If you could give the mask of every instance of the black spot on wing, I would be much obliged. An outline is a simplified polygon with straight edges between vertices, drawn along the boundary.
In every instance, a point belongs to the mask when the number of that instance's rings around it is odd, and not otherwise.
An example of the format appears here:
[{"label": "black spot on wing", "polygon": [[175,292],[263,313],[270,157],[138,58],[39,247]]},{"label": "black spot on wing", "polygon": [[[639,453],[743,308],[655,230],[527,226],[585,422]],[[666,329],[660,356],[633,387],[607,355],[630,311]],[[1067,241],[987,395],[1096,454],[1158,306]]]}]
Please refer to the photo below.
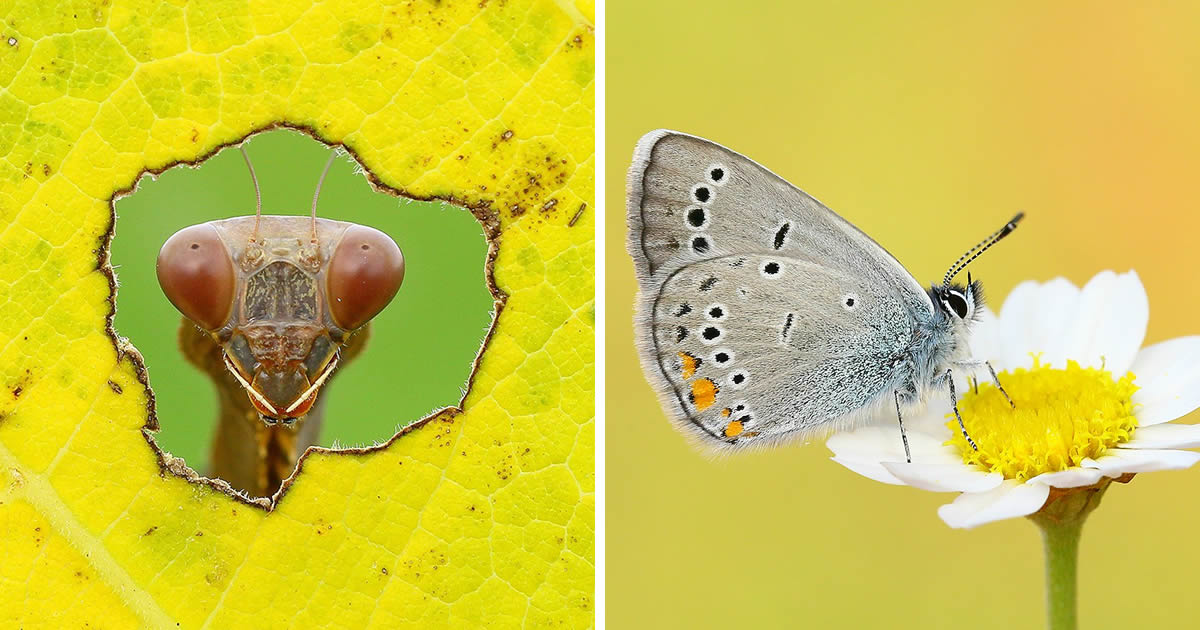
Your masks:
[{"label": "black spot on wing", "polygon": [[774,238],[773,246],[775,250],[779,250],[784,244],[791,224],[785,222],[777,231]]},{"label": "black spot on wing", "polygon": [[704,280],[700,283],[699,288],[702,291],[709,291],[717,284],[718,280],[715,276],[710,276]]},{"label": "black spot on wing", "polygon": [[676,311],[673,313],[675,317],[681,317],[691,312],[692,308],[689,304],[685,302],[680,304]]},{"label": "black spot on wing", "polygon": [[688,332],[685,326],[678,326],[676,329],[676,343],[682,342],[687,336]]}]

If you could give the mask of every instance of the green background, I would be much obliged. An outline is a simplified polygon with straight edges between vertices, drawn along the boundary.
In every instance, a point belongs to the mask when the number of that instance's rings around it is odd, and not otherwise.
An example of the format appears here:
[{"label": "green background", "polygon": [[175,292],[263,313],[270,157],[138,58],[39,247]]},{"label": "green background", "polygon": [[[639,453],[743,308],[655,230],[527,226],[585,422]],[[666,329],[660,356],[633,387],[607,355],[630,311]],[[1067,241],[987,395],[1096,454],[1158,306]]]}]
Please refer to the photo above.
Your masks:
[{"label": "green background", "polygon": [[[668,127],[710,138],[748,156],[810,193],[880,242],[924,284],[939,279],[954,259],[1021,209],[1028,215],[1015,233],[970,266],[997,309],[1018,282],[1065,276],[1079,286],[1101,270],[1137,270],[1149,294],[1150,318],[1146,344],[1200,332],[1197,175],[1200,171],[1200,6],[1195,3],[743,2],[665,0],[609,3],[607,7],[606,181],[606,620],[611,628],[1032,628],[1044,626],[1041,546],[1036,527],[1018,518],[961,532],[942,524],[935,510],[956,496],[876,483],[833,463],[823,442],[714,459],[699,454],[669,425],[638,364],[632,341],[633,270],[625,245],[624,182],[635,142],[653,128]],[[1200,626],[1195,566],[1200,566],[1200,466],[1186,471],[1139,474],[1129,485],[1114,484],[1084,528],[1080,561],[1080,628],[1167,628]]]},{"label": "green background", "polygon": [[[390,305],[374,319],[366,352],[338,371],[331,384],[322,390],[327,406],[320,445],[364,446],[389,439],[399,428],[438,408],[457,405],[491,318],[493,302],[485,283],[486,242],[480,225],[467,210],[449,204],[412,201],[373,190],[352,157],[344,155],[334,161],[322,189],[318,211],[320,217],[366,224],[388,233],[401,246],[406,262],[405,282]],[[118,217],[111,258],[119,281],[115,327],[118,334],[129,338],[144,356],[155,397],[161,429],[157,437],[161,447],[203,473],[207,468],[209,447],[217,412],[216,394],[208,378],[188,363],[176,346],[181,317],[163,295],[154,273],[158,249],[173,232],[192,224],[254,213],[254,189],[238,148],[228,147],[196,168],[174,167],[155,179],[145,175],[134,193],[116,201]],[[331,148],[298,131],[279,129],[253,136],[246,144],[262,188],[263,214],[308,215],[318,177]]]}]

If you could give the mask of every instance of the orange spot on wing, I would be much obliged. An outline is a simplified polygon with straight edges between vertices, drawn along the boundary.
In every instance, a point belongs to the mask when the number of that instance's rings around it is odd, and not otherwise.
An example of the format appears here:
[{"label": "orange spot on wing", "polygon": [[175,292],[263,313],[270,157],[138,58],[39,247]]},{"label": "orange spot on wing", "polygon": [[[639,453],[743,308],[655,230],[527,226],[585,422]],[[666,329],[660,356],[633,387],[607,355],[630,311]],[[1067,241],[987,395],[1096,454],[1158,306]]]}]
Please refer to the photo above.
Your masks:
[{"label": "orange spot on wing", "polygon": [[724,435],[727,437],[735,437],[739,435],[743,432],[743,426],[742,422],[736,420],[729,423],[724,430]]},{"label": "orange spot on wing", "polygon": [[725,408],[721,410],[721,415],[726,418],[730,416],[733,410],[729,408]]},{"label": "orange spot on wing", "polygon": [[681,361],[681,371],[683,380],[689,379],[694,375],[699,363],[697,358],[685,352],[679,352],[678,355]]},{"label": "orange spot on wing", "polygon": [[715,402],[716,396],[719,390],[711,379],[703,378],[705,379],[698,379],[691,384],[691,397],[698,410],[702,411],[708,408]]}]

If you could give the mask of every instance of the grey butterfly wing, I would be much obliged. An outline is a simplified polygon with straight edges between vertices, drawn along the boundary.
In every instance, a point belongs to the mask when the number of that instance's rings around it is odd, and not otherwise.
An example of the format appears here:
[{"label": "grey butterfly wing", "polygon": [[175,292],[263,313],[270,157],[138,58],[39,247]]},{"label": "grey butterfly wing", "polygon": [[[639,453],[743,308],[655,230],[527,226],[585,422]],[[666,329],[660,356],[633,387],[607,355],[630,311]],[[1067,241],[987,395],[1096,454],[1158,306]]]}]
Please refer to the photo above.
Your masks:
[{"label": "grey butterfly wing", "polygon": [[832,430],[879,409],[910,373],[918,321],[934,312],[928,295],[904,268],[878,244],[805,193],[745,157],[706,140],[669,131],[649,133],[638,145],[629,179],[629,249],[635,261],[640,287],[637,321],[638,349],[647,375],[677,424],[712,447],[768,444]]}]

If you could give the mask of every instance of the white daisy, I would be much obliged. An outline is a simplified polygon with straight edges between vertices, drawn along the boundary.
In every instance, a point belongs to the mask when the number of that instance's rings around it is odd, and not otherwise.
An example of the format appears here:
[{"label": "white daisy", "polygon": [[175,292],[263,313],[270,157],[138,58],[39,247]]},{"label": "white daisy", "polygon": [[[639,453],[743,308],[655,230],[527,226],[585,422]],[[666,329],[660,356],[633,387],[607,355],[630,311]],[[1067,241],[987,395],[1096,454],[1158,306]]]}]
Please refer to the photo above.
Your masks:
[{"label": "white daisy", "polygon": [[1146,293],[1136,273],[1101,272],[1081,290],[1062,278],[1045,283],[1028,282],[1015,287],[997,317],[987,310],[973,328],[971,344],[975,358],[992,362],[1002,385],[1017,406],[1011,408],[984,369],[976,392],[960,387],[959,411],[979,450],[972,449],[958,431],[947,399],[932,401],[922,418],[904,418],[913,460],[907,464],[898,428],[894,422],[836,434],[826,442],[838,463],[873,480],[937,491],[963,493],[939,510],[940,517],[952,527],[972,527],[992,521],[1034,514],[1068,496],[1103,491],[1112,480],[1127,481],[1136,473],[1187,468],[1200,461],[1200,453],[1178,449],[1200,447],[1200,425],[1169,424],[1200,406],[1200,336],[1183,337],[1142,348],[1149,312]]}]

